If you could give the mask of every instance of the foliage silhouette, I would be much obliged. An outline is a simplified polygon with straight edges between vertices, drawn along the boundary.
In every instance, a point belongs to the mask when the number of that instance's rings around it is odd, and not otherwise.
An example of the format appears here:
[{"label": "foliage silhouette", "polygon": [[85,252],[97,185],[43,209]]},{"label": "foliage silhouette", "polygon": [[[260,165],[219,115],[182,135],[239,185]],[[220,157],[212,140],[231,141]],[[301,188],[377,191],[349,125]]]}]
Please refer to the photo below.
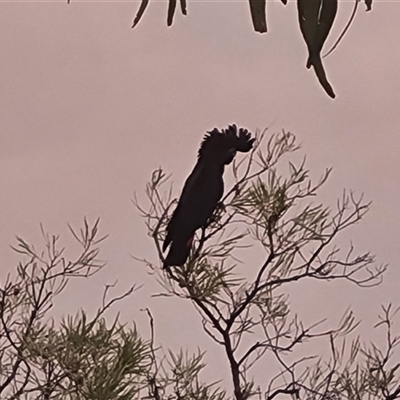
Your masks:
[{"label": "foliage silhouette", "polygon": [[[264,150],[262,145],[266,135],[258,133],[256,143],[248,157],[233,163],[233,185],[223,199],[224,206],[217,209],[210,225],[197,234],[192,251],[185,265],[164,270],[156,263],[143,260],[163,287],[162,296],[173,296],[189,300],[200,315],[205,333],[223,349],[229,364],[235,400],[242,400],[258,395],[270,400],[280,395],[292,396],[297,399],[382,398],[387,400],[400,397],[399,365],[393,359],[393,351],[400,341],[400,336],[393,335],[393,327],[390,322],[395,314],[389,306],[383,309],[382,323],[387,329],[387,350],[378,350],[377,345],[363,346],[358,337],[347,343],[359,325],[352,311],[347,310],[337,326],[325,327],[327,320],[305,325],[290,305],[287,290],[298,282],[309,280],[331,282],[335,280],[348,281],[361,288],[379,285],[387,266],[376,264],[375,259],[370,253],[356,255],[352,245],[345,251],[334,244],[339,234],[362,219],[371,205],[351,193],[343,192],[335,211],[312,201],[328,178],[331,171],[327,169],[318,182],[312,183],[304,160],[298,165],[288,160],[286,173],[281,170],[284,158],[299,149],[292,134],[287,132],[270,136]],[[149,206],[143,207],[135,198],[135,203],[145,219],[149,234],[153,239],[162,265],[164,261],[161,246],[165,237],[168,215],[175,201],[165,173],[160,169],[154,171],[146,190]],[[269,367],[273,364],[279,372],[267,382],[260,383],[251,378],[250,369],[268,357]],[[330,357],[304,353],[307,343],[325,340]],[[250,255],[259,247],[265,255],[254,268],[254,259],[239,262],[238,251],[248,247]]]},{"label": "foliage silhouette", "polygon": [[[308,59],[306,65],[308,70],[312,65],[318,80],[325,91],[331,98],[335,98],[336,95],[328,79],[322,62],[321,53],[325,42],[334,23],[338,7],[338,0],[296,0],[298,11],[298,19],[300,30],[308,50]],[[267,33],[266,5],[266,0],[249,0],[250,12],[254,30],[260,33]],[[329,55],[338,45],[348,30],[354,18],[360,0],[354,0],[355,6],[349,22],[334,45],[325,56]],[[133,22],[132,28],[136,27],[146,10],[150,0],[142,0]],[[167,26],[172,26],[176,8],[176,0],[168,0]],[[187,5],[186,0],[180,0],[181,10],[183,15],[187,16]],[[364,0],[366,7],[366,11],[372,10],[372,0]],[[281,0],[285,6],[288,0]]]},{"label": "foliage silhouette", "polygon": [[[347,249],[337,246],[338,236],[364,217],[370,205],[351,193],[343,193],[334,211],[316,201],[317,193],[330,175],[327,169],[318,182],[313,183],[303,161],[293,162],[298,147],[292,134],[285,132],[272,136],[266,142],[265,133],[256,133],[257,141],[249,154],[236,159],[233,165],[233,183],[223,199],[224,205],[216,210],[211,224],[199,232],[188,260],[182,267],[162,269],[163,259],[161,247],[174,200],[165,175],[161,169],[156,170],[146,188],[147,207],[139,206],[161,261],[154,263],[144,260],[163,288],[162,296],[174,296],[190,302],[199,314],[204,332],[220,346],[228,364],[222,362],[220,357],[213,357],[219,369],[228,365],[232,389],[226,390],[223,383],[203,381],[200,376],[206,365],[202,349],[196,353],[163,351],[155,337],[157,323],[149,309],[144,310],[149,317],[150,337],[144,340],[136,327],[130,328],[115,319],[106,318],[107,311],[136,290],[136,285],[120,295],[111,297],[112,284],[105,287],[101,305],[91,319],[84,310],[58,320],[49,311],[63,292],[75,279],[92,277],[107,266],[99,257],[99,221],[91,225],[85,220],[81,231],[70,230],[82,248],[75,258],[67,258],[58,238],[43,232],[45,247],[40,251],[20,237],[14,249],[23,257],[13,274],[2,280],[0,287],[0,396],[2,400],[215,400],[256,398],[269,400],[283,398],[330,400],[394,400],[400,398],[399,330],[396,325],[396,309],[390,304],[383,306],[376,328],[382,332],[383,339],[369,344],[357,336],[358,322],[350,309],[336,325],[329,318],[304,323],[296,312],[296,305],[289,302],[290,289],[303,280],[315,285],[319,282],[346,281],[360,288],[380,284],[386,265],[378,265],[370,253],[356,254],[352,245]],[[242,255],[250,257],[239,262]]]}]

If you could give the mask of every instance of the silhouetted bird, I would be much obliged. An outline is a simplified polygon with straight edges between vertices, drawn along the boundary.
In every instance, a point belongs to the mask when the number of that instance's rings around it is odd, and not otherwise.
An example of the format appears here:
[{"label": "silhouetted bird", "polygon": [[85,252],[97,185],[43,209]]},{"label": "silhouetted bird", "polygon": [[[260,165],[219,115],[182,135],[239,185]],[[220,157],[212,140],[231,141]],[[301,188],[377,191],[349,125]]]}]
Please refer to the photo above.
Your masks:
[{"label": "silhouetted bird", "polygon": [[163,246],[164,252],[171,243],[169,251],[164,263],[163,267],[180,266],[185,263],[189,255],[196,229],[206,226],[223,194],[224,188],[223,175],[225,166],[232,162],[237,151],[242,152],[249,152],[253,145],[254,140],[248,130],[232,125],[220,132],[216,128],[206,134],[201,144],[198,154],[198,160],[192,172],[186,181],[176,208],[166,229],[167,233]]}]

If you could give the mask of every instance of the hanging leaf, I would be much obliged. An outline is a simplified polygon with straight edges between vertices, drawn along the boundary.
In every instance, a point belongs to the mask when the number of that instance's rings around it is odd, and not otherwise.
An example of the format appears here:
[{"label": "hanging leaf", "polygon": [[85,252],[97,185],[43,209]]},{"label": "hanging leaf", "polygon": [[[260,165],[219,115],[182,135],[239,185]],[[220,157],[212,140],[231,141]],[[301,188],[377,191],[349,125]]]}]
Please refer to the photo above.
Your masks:
[{"label": "hanging leaf", "polygon": [[186,0],[180,0],[180,2],[181,10],[182,14],[186,16],[187,14],[187,5]]},{"label": "hanging leaf", "polygon": [[254,28],[256,32],[263,33],[267,32],[266,11],[266,0],[249,0],[251,15],[252,20]]},{"label": "hanging leaf", "polygon": [[[327,78],[322,59],[334,51],[346,33],[354,19],[357,9],[357,5],[362,0],[354,0],[355,4],[350,20],[332,47],[327,53],[321,56],[324,45],[332,27],[336,17],[338,6],[338,0],[296,0],[298,9],[298,18],[301,32],[308,49],[308,58],[306,64],[307,69],[313,67],[319,82],[330,97],[335,98],[335,93]],[[251,16],[253,27],[256,32],[263,33],[267,32],[266,7],[266,0],[248,0],[249,2]],[[167,25],[170,27],[173,23],[178,0],[168,0],[167,21]],[[150,0],[141,0],[141,4],[133,22],[132,28],[138,24],[146,9]],[[179,0],[180,8],[183,15],[187,15],[187,0]],[[372,10],[372,4],[373,0],[363,0],[368,11]],[[281,0],[285,6],[288,0]]]},{"label": "hanging leaf", "polygon": [[149,1],[150,0],[142,0],[141,4],[133,22],[132,28],[133,28],[137,25],[146,9],[148,5]]},{"label": "hanging leaf", "polygon": [[318,79],[320,83],[330,97],[335,98],[335,94],[327,78],[321,59],[321,51],[335,19],[338,5],[336,0],[297,0],[298,10],[298,14],[300,29],[307,46],[309,55],[306,65],[307,69],[313,66]]},{"label": "hanging leaf", "polygon": [[331,98],[335,98],[336,96],[332,87],[327,78],[322,62],[321,57],[320,57],[314,61],[313,66],[318,80],[326,92]]},{"label": "hanging leaf", "polygon": [[340,35],[334,44],[328,52],[321,57],[324,58],[330,55],[337,47],[347,32],[351,25],[355,17],[357,10],[359,2],[359,0],[355,0],[354,7],[352,13],[348,22]]},{"label": "hanging leaf", "polygon": [[175,13],[177,0],[169,0],[168,10],[167,21],[167,26],[171,26],[173,22],[173,18]]}]

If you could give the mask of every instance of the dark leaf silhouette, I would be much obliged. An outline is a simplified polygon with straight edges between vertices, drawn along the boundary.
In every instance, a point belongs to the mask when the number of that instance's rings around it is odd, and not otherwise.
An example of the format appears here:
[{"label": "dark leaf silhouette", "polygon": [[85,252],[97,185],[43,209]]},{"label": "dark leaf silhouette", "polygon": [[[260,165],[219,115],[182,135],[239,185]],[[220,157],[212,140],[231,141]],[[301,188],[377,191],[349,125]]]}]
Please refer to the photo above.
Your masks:
[{"label": "dark leaf silhouette", "polygon": [[[336,97],[335,93],[327,77],[322,60],[321,53],[326,40],[334,23],[338,7],[338,0],[297,0],[299,25],[304,39],[306,43],[309,55],[306,65],[307,69],[313,67],[318,80],[328,95],[332,98]],[[256,32],[263,33],[267,32],[266,9],[266,0],[248,0],[249,2],[251,16],[253,27]],[[355,6],[349,22],[332,47],[323,57],[327,56],[336,48],[347,32],[355,16],[358,3],[362,0],[355,0]],[[172,26],[176,10],[177,0],[168,0],[167,25]],[[142,0],[140,7],[134,20],[133,27],[137,25],[143,14],[150,0]],[[187,15],[187,0],[179,0],[181,11],[183,15]],[[372,0],[364,0],[366,7],[366,11],[372,10]],[[288,0],[281,0],[285,6]]]},{"label": "dark leaf silhouette", "polygon": [[[167,26],[171,26],[173,23],[173,19],[175,14],[176,8],[177,0],[169,0],[168,4],[167,21]],[[142,17],[149,3],[149,0],[142,0],[138,11],[134,19],[132,27],[133,29],[138,24]],[[187,15],[187,5],[186,0],[180,0],[180,5],[181,11],[183,15]]]},{"label": "dark leaf silhouette", "polygon": [[144,13],[148,5],[149,1],[150,0],[142,0],[138,11],[133,22],[132,28],[133,28],[137,25]]},{"label": "dark leaf silhouette", "polygon": [[181,10],[182,14],[186,16],[187,14],[187,5],[186,0],[180,0],[180,2]]},{"label": "dark leaf silhouette", "polygon": [[297,0],[298,10],[298,14],[300,29],[307,46],[309,55],[306,65],[307,69],[313,66],[318,79],[325,90],[330,97],[335,98],[335,94],[329,82],[328,82],[321,58],[321,51],[335,19],[338,5],[336,0]]},{"label": "dark leaf silhouette", "polygon": [[263,33],[267,32],[266,13],[266,0],[249,0],[251,15],[252,20],[255,32]]},{"label": "dark leaf silhouette", "polygon": [[167,17],[167,26],[171,26],[173,22],[173,18],[175,13],[176,7],[176,0],[169,0],[169,3]]},{"label": "dark leaf silhouette", "polygon": [[356,15],[357,10],[358,8],[359,0],[355,0],[353,10],[348,22],[336,41],[329,51],[325,54],[324,54],[322,58],[324,58],[330,55],[337,47],[341,41],[344,37],[351,25]]},{"label": "dark leaf silhouette", "polygon": [[223,175],[225,166],[232,162],[237,151],[242,152],[249,152],[252,147],[254,140],[246,129],[238,128],[234,124],[221,131],[216,128],[205,136],[201,144],[198,154],[198,160],[192,172],[187,179],[177,206],[168,224],[166,237],[163,246],[163,252],[171,245],[163,267],[180,266],[186,262],[192,246],[195,231],[201,228],[205,228],[209,222],[223,194],[224,188]]}]

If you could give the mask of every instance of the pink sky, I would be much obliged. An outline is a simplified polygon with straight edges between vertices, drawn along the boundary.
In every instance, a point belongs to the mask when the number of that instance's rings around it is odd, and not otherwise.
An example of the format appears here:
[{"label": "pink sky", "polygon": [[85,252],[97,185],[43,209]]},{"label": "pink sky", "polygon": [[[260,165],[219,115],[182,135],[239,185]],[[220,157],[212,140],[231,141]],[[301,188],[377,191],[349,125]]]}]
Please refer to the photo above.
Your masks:
[{"label": "pink sky", "polygon": [[[49,232],[62,234],[63,243],[70,244],[67,223],[79,227],[85,215],[92,221],[101,216],[102,233],[111,235],[103,246],[102,258],[108,261],[108,268],[90,281],[74,282],[56,308],[61,313],[74,313],[81,307],[92,311],[100,302],[104,284],[118,280],[120,292],[134,282],[145,285],[138,294],[118,306],[124,321],[137,320],[140,328],[147,329],[147,321],[140,308],[150,306],[155,316],[159,335],[168,346],[196,349],[197,343],[210,345],[200,330],[199,320],[187,302],[149,297],[160,289],[141,264],[132,259],[132,255],[156,260],[156,252],[131,201],[135,190],[141,196],[152,171],[160,166],[173,175],[176,196],[194,163],[199,143],[205,131],[235,122],[252,130],[270,127],[271,132],[286,129],[296,134],[314,176],[318,177],[326,167],[333,167],[333,173],[320,198],[333,206],[344,188],[352,189],[373,201],[372,209],[363,222],[344,234],[343,241],[352,240],[360,252],[370,250],[383,262],[391,265],[382,287],[362,291],[346,284],[295,292],[293,300],[306,316],[324,317],[328,311],[338,317],[351,304],[357,315],[372,324],[382,302],[400,304],[400,295],[395,285],[400,281],[400,214],[399,207],[400,185],[400,48],[400,2],[376,1],[372,12],[366,14],[362,5],[351,29],[339,47],[325,62],[328,75],[338,97],[333,102],[319,86],[313,72],[305,70],[306,52],[297,24],[295,2],[284,7],[279,1],[268,3],[268,34],[261,35],[252,31],[247,2],[189,2],[187,18],[177,14],[173,28],[166,28],[166,3],[151,3],[137,29],[129,29],[139,3],[131,2],[18,2],[1,2],[0,7],[0,125],[0,192],[1,222],[0,226],[1,278],[13,269],[18,259],[9,247],[17,234],[40,247],[40,221]],[[338,24],[331,35],[336,38],[347,21],[353,3],[340,1]],[[193,322],[177,333],[176,326],[187,321]]]}]

